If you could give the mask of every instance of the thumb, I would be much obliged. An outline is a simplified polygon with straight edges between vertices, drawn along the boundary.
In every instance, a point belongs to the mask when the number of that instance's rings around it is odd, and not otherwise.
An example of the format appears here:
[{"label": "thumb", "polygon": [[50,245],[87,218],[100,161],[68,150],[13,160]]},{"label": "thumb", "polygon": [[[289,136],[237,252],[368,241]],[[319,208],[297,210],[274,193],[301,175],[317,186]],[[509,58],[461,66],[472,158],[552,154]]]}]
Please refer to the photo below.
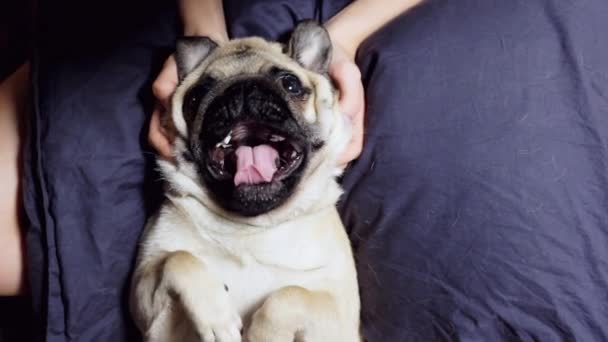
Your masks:
[{"label": "thumb", "polygon": [[334,67],[332,75],[337,84],[340,91],[340,96],[339,100],[340,108],[344,114],[351,118],[359,111],[362,106],[363,91],[361,83],[361,74],[357,66],[353,63],[340,63]]},{"label": "thumb", "polygon": [[177,67],[174,56],[172,54],[165,62],[161,71],[154,82],[152,86],[152,90],[154,95],[164,108],[168,108],[168,104],[170,96],[171,96],[178,84]]}]

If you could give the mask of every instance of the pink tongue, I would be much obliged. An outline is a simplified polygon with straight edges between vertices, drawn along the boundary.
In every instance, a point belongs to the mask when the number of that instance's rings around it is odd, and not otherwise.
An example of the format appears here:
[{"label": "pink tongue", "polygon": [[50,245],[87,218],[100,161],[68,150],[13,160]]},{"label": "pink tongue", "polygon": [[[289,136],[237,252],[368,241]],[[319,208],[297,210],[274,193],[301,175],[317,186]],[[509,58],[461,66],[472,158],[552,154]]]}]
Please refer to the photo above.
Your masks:
[{"label": "pink tongue", "polygon": [[236,150],[237,162],[237,170],[234,179],[235,186],[242,184],[257,184],[271,181],[273,176],[277,169],[275,162],[278,157],[278,153],[275,149],[268,145],[260,145],[255,147],[241,146]]}]

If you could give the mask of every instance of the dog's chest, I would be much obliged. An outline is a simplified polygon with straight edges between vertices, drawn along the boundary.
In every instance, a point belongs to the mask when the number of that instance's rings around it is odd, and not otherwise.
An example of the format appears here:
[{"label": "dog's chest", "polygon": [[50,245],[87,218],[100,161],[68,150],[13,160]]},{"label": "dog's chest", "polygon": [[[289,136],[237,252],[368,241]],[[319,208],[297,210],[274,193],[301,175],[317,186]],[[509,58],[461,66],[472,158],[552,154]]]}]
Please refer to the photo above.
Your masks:
[{"label": "dog's chest", "polygon": [[239,264],[223,259],[210,259],[208,264],[210,269],[217,278],[224,283],[226,290],[242,317],[248,316],[258,307],[269,294],[285,286],[296,285],[308,288],[315,288],[321,285],[325,276],[325,268],[321,266],[317,268],[300,270],[290,269],[281,266],[277,266],[260,264],[252,260],[243,264]]},{"label": "dog's chest", "polygon": [[195,252],[203,260],[213,275],[223,283],[240,314],[244,317],[252,313],[270,293],[285,286],[296,285],[311,289],[327,287],[327,282],[336,272],[332,255],[337,249],[327,245],[333,240],[319,239],[314,229],[292,229],[285,227],[264,236],[247,237],[239,240],[222,243],[223,249],[216,246],[203,246]]}]

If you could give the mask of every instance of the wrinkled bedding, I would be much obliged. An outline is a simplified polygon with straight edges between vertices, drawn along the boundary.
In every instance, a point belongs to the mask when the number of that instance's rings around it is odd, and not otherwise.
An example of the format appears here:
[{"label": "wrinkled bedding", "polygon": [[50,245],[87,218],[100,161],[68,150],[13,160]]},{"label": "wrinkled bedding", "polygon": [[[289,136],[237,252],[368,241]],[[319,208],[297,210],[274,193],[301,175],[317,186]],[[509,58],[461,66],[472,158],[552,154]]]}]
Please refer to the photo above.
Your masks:
[{"label": "wrinkled bedding", "polygon": [[[608,129],[608,1],[521,0],[507,1],[471,0],[435,0],[396,20],[365,42],[357,55],[367,92],[366,146],[360,159],[349,167],[342,181],[346,190],[339,207],[355,249],[361,286],[363,331],[369,341],[602,341],[608,340]],[[160,181],[154,171],[153,153],[146,143],[146,124],[154,102],[149,87],[179,33],[179,21],[173,2],[66,1],[42,2],[39,42],[33,63],[34,111],[24,157],[24,201],[28,222],[29,266],[37,324],[32,328],[40,339],[51,341],[125,341],[139,338],[128,315],[127,294],[138,239],[146,219],[160,202]],[[225,1],[228,26],[232,37],[256,35],[279,40],[301,18],[327,19],[348,1]]]}]

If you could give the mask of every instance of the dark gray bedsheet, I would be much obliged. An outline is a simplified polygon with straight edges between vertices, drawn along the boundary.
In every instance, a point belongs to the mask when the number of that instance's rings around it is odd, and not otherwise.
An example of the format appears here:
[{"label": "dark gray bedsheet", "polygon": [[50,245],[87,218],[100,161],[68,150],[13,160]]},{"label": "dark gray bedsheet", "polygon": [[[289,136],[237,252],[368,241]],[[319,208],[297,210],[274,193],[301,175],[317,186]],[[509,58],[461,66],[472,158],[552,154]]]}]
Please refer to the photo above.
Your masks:
[{"label": "dark gray bedsheet", "polygon": [[[368,107],[365,151],[344,177],[346,193],[339,206],[356,250],[362,294],[364,334],[372,341],[607,341],[608,331],[608,133],[608,2],[604,0],[436,0],[391,24],[368,41],[358,54],[367,90]],[[178,33],[177,15],[171,5],[153,5],[148,2],[91,2],[57,1],[43,4],[42,42],[35,61],[35,113],[26,150],[25,203],[30,224],[28,238],[38,335],[50,341],[123,341],[137,336],[127,315],[126,296],[138,236],[147,217],[159,200],[151,153],[145,142],[146,122],[153,102],[148,88]],[[259,1],[226,1],[226,11],[232,36],[259,34],[273,39],[282,35],[300,18],[327,18],[344,4],[339,1]]]}]

